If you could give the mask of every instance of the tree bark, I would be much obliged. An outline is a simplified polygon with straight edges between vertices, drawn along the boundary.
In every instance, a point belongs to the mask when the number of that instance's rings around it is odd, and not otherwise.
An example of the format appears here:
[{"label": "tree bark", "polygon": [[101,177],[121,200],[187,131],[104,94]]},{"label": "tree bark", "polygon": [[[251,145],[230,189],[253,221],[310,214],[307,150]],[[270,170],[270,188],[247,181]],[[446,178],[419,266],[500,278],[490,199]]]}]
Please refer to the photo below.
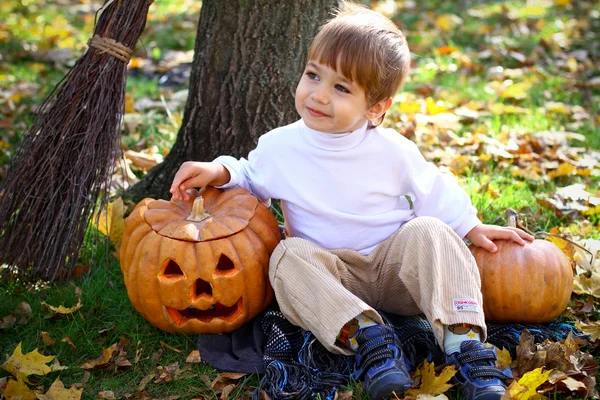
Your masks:
[{"label": "tree bark", "polygon": [[144,197],[169,198],[168,188],[180,164],[188,160],[209,161],[222,154],[238,157],[245,156],[257,143],[259,136],[279,126],[291,123],[297,119],[293,98],[296,85],[304,66],[309,45],[319,26],[325,22],[338,0],[204,0],[201,10],[190,81],[190,90],[184,113],[183,122],[175,143],[163,163],[153,168],[143,180],[133,187],[130,193],[135,201]]}]

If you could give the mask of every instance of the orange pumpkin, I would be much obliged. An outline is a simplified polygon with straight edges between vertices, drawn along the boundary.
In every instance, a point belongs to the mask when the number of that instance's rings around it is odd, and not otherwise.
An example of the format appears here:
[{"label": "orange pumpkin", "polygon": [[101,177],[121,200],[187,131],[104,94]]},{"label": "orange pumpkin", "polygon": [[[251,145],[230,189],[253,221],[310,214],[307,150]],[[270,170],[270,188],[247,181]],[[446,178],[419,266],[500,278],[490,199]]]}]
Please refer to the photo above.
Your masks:
[{"label": "orange pumpkin", "polygon": [[499,240],[494,242],[498,248],[497,252],[492,253],[472,245],[470,249],[475,259],[480,271],[482,285],[483,307],[486,320],[499,323],[546,323],[552,321],[564,311],[569,301],[573,286],[573,273],[569,260],[561,250],[551,242],[543,240],[536,240],[523,246],[507,240]]},{"label": "orange pumpkin", "polygon": [[126,220],[120,252],[121,267],[129,298],[135,307],[152,325],[169,332],[209,333],[231,332],[266,308],[274,298],[268,277],[269,257],[280,240],[280,231],[275,217],[255,196],[243,189],[221,190],[208,186],[202,192],[190,191],[190,200],[173,202],[146,198],[138,204]]}]

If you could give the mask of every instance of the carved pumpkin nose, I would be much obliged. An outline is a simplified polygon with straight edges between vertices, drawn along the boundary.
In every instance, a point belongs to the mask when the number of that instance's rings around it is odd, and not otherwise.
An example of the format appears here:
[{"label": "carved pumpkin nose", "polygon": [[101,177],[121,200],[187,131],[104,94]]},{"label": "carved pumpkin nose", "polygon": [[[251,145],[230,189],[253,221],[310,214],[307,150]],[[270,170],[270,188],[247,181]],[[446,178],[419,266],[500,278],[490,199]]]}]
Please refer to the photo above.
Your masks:
[{"label": "carved pumpkin nose", "polygon": [[201,279],[197,279],[194,286],[195,290],[194,289],[195,293],[192,294],[192,297],[195,298],[203,295],[207,295],[212,297],[213,293],[211,284]]}]

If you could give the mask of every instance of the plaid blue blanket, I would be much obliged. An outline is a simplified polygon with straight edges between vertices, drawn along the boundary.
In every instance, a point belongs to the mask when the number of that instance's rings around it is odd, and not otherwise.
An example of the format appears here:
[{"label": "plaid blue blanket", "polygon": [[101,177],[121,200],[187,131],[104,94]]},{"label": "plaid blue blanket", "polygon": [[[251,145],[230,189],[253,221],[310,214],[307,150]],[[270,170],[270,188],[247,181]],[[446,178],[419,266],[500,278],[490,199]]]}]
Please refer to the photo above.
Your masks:
[{"label": "plaid blue blanket", "polygon": [[[231,334],[211,335],[200,335],[197,346],[204,360],[219,370],[262,374],[260,384],[254,394],[254,399],[260,399],[260,391],[264,391],[272,400],[311,399],[333,399],[338,388],[348,383],[354,367],[354,357],[336,355],[327,351],[311,333],[291,324],[277,309],[270,309]],[[429,323],[423,315],[404,317],[381,312],[389,326],[393,327],[401,343],[404,352],[414,369],[424,360],[432,361],[439,364],[444,362],[444,354],[437,344]],[[584,334],[573,326],[565,323],[555,322],[548,324],[500,324],[488,323],[488,342],[499,348],[506,348],[514,358],[521,334],[526,329],[530,331],[538,344],[547,339],[557,341],[564,340],[571,332],[575,337],[587,338]]]}]

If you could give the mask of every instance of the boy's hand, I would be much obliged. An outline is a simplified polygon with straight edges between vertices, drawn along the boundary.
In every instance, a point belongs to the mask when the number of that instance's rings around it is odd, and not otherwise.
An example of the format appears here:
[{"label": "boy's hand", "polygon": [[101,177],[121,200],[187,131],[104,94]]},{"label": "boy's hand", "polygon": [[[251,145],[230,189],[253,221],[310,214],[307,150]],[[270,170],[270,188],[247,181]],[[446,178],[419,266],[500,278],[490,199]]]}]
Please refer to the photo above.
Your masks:
[{"label": "boy's hand", "polygon": [[195,162],[189,161],[183,163],[177,172],[175,176],[169,191],[172,194],[171,201],[182,200],[188,200],[189,196],[186,191],[188,189],[210,185],[220,186],[228,183],[230,179],[230,175],[228,171],[222,164],[211,162]]},{"label": "boy's hand", "polygon": [[483,248],[491,252],[497,252],[497,246],[491,241],[497,239],[511,240],[521,245],[525,245],[525,240],[530,242],[534,240],[534,237],[518,228],[508,227],[502,227],[494,225],[480,224],[467,233],[466,238],[472,242],[475,246]]}]

